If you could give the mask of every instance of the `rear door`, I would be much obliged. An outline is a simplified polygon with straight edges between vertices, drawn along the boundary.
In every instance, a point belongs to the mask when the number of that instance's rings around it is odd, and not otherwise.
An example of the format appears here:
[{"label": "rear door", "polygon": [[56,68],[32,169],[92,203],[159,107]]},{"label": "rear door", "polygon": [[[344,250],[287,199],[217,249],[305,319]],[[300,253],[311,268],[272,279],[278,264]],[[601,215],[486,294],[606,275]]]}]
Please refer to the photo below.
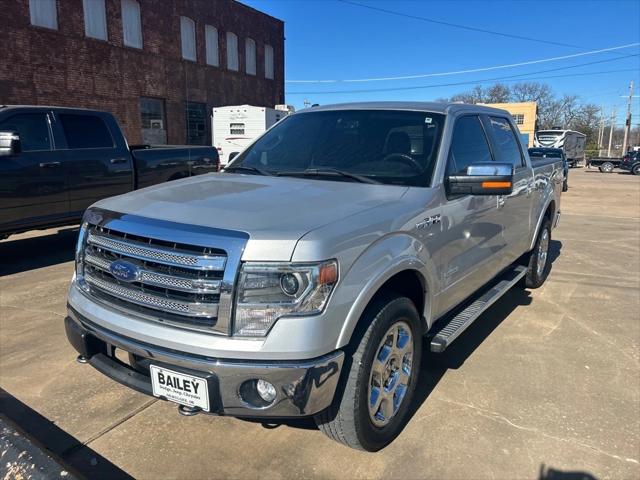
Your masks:
[{"label": "rear door", "polygon": [[67,215],[69,209],[67,183],[63,166],[63,153],[53,150],[54,144],[49,115],[46,111],[23,112],[10,115],[0,122],[0,131],[15,131],[20,137],[22,151],[16,155],[0,157],[0,230],[29,225],[47,224]]},{"label": "rear door", "polygon": [[86,112],[68,112],[63,110],[56,112],[56,123],[61,132],[66,143],[65,158],[65,166],[70,185],[69,201],[71,210],[81,214],[88,206],[101,199],[130,191],[133,186],[133,168],[131,156],[119,131],[113,130],[118,127],[108,125],[110,119],[96,113]]},{"label": "rear door", "polygon": [[497,206],[501,214],[503,225],[503,234],[506,245],[505,253],[500,259],[501,266],[506,267],[527,250],[531,232],[530,218],[532,201],[531,197],[533,189],[533,171],[525,158],[521,143],[511,123],[506,117],[496,116],[485,116],[483,119],[491,140],[496,162],[509,163],[514,167],[513,191],[510,195],[497,197]]},{"label": "rear door", "polygon": [[[443,231],[434,241],[439,244],[434,256],[443,285],[439,303],[439,311],[445,312],[472,294],[500,271],[500,258],[504,253],[503,221],[501,213],[497,207],[497,196],[463,195],[449,196],[443,206],[441,222]],[[447,161],[445,178],[456,173],[466,171],[466,167],[474,163],[484,163],[494,161],[481,119],[476,115],[466,115],[456,119],[453,129],[452,139]]]}]

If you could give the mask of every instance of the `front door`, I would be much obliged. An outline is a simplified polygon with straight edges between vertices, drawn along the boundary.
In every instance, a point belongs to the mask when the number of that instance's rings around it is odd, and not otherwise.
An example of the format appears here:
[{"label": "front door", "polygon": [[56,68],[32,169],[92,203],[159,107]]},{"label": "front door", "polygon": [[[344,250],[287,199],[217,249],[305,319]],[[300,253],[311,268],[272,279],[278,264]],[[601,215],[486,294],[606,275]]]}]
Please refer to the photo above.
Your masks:
[{"label": "front door", "polygon": [[0,131],[10,131],[17,132],[20,138],[21,152],[14,155],[0,157],[0,230],[19,228],[24,225],[46,224],[66,216],[69,210],[68,195],[68,187],[61,153],[53,150],[54,145],[49,115],[45,112],[35,112],[33,113],[17,113],[0,122]]},{"label": "front door", "polygon": [[[497,196],[461,195],[447,196],[442,209],[442,229],[437,240],[438,246],[434,254],[442,285],[438,309],[440,313],[445,312],[472,294],[500,271],[500,256],[504,255],[505,243],[503,236],[503,220],[497,204]],[[474,163],[484,163],[493,161],[492,154],[479,116],[471,115],[458,118],[455,124],[446,167],[445,178],[456,173],[465,171],[468,166]]]}]

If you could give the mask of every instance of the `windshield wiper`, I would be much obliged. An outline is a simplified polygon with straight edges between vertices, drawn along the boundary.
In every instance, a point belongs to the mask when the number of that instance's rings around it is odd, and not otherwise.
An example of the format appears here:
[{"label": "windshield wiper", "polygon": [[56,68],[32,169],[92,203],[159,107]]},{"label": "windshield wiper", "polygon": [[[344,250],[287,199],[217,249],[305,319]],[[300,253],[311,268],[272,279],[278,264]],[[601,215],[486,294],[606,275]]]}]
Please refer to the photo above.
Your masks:
[{"label": "windshield wiper", "polygon": [[380,184],[380,182],[364,176],[341,170],[330,168],[312,168],[310,169],[295,171],[285,171],[277,172],[275,176],[303,176],[301,177],[310,176],[341,176],[355,180],[361,183],[376,184]]},{"label": "windshield wiper", "polygon": [[251,166],[237,165],[232,165],[225,168],[224,169],[225,172],[239,171],[243,171],[257,173],[261,175],[270,176],[274,176],[271,172]]}]

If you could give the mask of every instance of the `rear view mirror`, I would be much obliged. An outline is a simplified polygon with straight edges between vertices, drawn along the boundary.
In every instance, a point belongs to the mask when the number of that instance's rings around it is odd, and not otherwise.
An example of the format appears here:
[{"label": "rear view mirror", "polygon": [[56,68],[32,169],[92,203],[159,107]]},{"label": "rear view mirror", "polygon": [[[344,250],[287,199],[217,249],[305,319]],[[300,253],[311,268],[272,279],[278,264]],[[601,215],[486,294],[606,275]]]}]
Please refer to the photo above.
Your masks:
[{"label": "rear view mirror", "polygon": [[0,131],[0,156],[10,156],[19,154],[21,150],[21,145],[20,141],[19,136],[16,132],[10,131]]},{"label": "rear view mirror", "polygon": [[464,173],[449,176],[447,180],[447,185],[448,193],[452,195],[507,195],[512,192],[513,184],[513,164],[488,162],[469,165]]}]

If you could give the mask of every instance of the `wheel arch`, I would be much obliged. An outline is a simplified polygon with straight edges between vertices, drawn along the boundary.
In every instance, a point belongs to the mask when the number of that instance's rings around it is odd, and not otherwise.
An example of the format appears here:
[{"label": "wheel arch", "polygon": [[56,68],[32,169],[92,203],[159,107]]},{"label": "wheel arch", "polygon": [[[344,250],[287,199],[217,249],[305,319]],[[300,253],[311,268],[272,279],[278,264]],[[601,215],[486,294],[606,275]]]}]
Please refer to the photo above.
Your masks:
[{"label": "wheel arch", "polygon": [[390,292],[394,292],[407,297],[413,301],[420,317],[425,331],[427,330],[431,316],[433,301],[432,288],[433,280],[427,277],[432,268],[416,256],[404,256],[399,258],[391,265],[384,269],[366,277],[368,280],[355,299],[343,324],[337,341],[336,348],[340,348],[350,343],[353,335],[361,322],[366,308],[382,294]]}]

